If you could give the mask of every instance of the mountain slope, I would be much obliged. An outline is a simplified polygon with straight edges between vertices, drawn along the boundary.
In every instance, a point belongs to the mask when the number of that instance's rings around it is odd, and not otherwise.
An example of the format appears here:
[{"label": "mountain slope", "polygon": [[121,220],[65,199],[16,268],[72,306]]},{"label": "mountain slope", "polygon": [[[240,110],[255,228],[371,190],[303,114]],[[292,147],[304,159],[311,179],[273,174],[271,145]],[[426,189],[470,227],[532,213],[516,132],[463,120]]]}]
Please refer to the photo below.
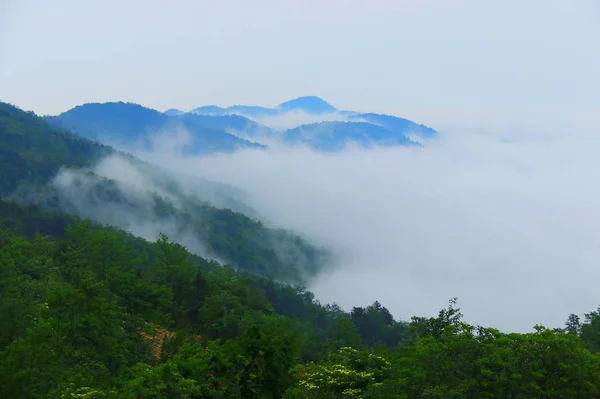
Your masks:
[{"label": "mountain slope", "polygon": [[[0,103],[0,170],[0,198],[9,198],[18,202],[39,204],[45,208],[91,219],[131,231],[148,239],[154,239],[159,232],[166,233],[196,252],[228,262],[241,269],[290,281],[302,281],[321,270],[331,258],[329,252],[314,246],[307,240],[285,231],[268,228],[258,221],[238,212],[214,207],[207,202],[220,194],[203,181],[179,180],[155,167],[101,145],[56,128],[41,118],[6,104]],[[235,203],[236,199],[225,196],[222,200]]]},{"label": "mountain slope", "polygon": [[[183,248],[163,237],[153,242],[148,242],[111,228],[0,200],[0,318],[4,322],[0,334],[0,398],[44,398],[67,397],[110,398],[279,398],[295,385],[293,368],[297,363],[318,359],[324,352],[351,345],[361,349],[375,338],[393,346],[409,337],[408,323],[383,318],[390,312],[381,307],[355,308],[360,315],[355,324],[353,316],[336,306],[322,305],[306,290],[223,267],[191,254]],[[364,339],[357,331],[357,326],[369,325]]]},{"label": "mountain slope", "polygon": [[336,108],[320,98],[315,96],[304,96],[288,101],[284,102],[274,108],[270,108],[258,106],[240,105],[235,105],[224,108],[213,105],[203,106],[193,109],[190,113],[205,115],[225,115],[236,114],[253,118],[260,118],[281,115],[291,111],[300,111],[315,115],[335,112]]},{"label": "mountain slope", "polygon": [[184,152],[198,153],[211,152],[230,152],[240,148],[266,148],[260,144],[251,142],[232,135],[223,130],[204,126],[190,120],[184,119],[179,115],[168,115],[136,104],[119,102],[111,103],[95,103],[80,105],[55,117],[48,117],[49,121],[62,128],[68,129],[88,138],[121,146],[131,146],[147,148],[151,148],[156,135],[175,136],[181,132],[188,132],[191,140],[182,142]]},{"label": "mountain slope", "polygon": [[172,116],[177,116],[185,113],[184,111],[177,109],[168,109],[163,112],[164,114]]},{"label": "mountain slope", "polygon": [[214,115],[218,116],[226,114],[226,110],[224,108],[214,105],[206,105],[208,106],[204,106],[198,107],[188,112],[201,115]]},{"label": "mountain slope", "polygon": [[404,135],[413,134],[426,138],[432,138],[437,136],[437,132],[433,129],[424,125],[418,124],[409,120],[389,115],[370,113],[363,113],[350,116],[350,119],[369,123],[380,126],[396,134]]},{"label": "mountain slope", "polygon": [[453,301],[435,317],[413,317],[410,323],[398,321],[378,302],[346,312],[335,305],[321,305],[309,291],[221,267],[193,255],[164,237],[150,243],[120,231],[0,200],[0,321],[0,397],[5,398],[321,398],[494,398],[519,397],[596,399],[600,391],[599,326],[600,316],[597,310],[586,314],[583,322],[574,314],[570,314],[565,328],[550,329],[536,324],[534,331],[525,334],[503,333],[497,329],[468,325]]},{"label": "mountain slope", "polygon": [[409,145],[417,145],[403,134],[398,134],[383,127],[363,122],[337,122],[325,122],[303,125],[293,129],[290,129],[282,133],[282,137],[287,143],[294,144],[302,144],[307,145],[316,150],[330,152],[342,150],[347,144],[353,144],[367,148],[376,145],[384,146]]},{"label": "mountain slope", "polygon": [[336,112],[336,108],[331,105],[322,99],[318,97],[314,96],[306,96],[302,97],[299,97],[295,99],[282,103],[276,108],[284,112],[295,111],[301,111],[312,114],[323,114]]},{"label": "mountain slope", "polygon": [[[381,114],[340,111],[325,101],[315,96],[304,96],[282,103],[276,108],[238,105],[226,108],[211,106],[200,107],[188,113],[178,114],[179,110],[170,110],[170,115],[149,109],[139,105],[122,103],[88,104],[76,107],[58,116],[48,119],[60,127],[71,129],[87,137],[120,147],[127,148],[181,151],[185,154],[196,154],[214,152],[232,152],[242,148],[267,148],[261,144],[250,141],[259,138],[266,140],[280,139],[287,144],[305,144],[316,150],[330,152],[339,151],[349,144],[367,148],[374,146],[401,146],[417,144],[408,137],[431,139],[437,136],[437,132],[431,128],[403,118]],[[269,128],[256,120],[271,121],[276,124],[278,120],[296,121],[302,123],[320,118],[333,120],[306,124],[284,131]]]},{"label": "mountain slope", "polygon": [[103,157],[114,152],[112,148],[74,135],[66,131],[53,127],[47,122],[32,113],[23,111],[9,104],[0,102],[0,196],[4,196],[14,191],[22,182],[35,183],[43,183],[55,175],[62,166],[75,167],[88,167],[93,165]]},{"label": "mountain slope", "polygon": [[[410,136],[427,139],[437,137],[437,132],[429,127],[406,119],[388,115],[372,113],[360,113],[352,111],[341,111],[319,97],[313,96],[305,96],[284,102],[275,108],[270,108],[250,106],[235,106],[224,108],[213,106],[199,107],[192,111],[193,114],[217,117],[233,116],[253,118],[268,125],[270,121],[277,124],[284,120],[284,127],[295,121],[297,126],[279,133],[269,132],[269,137],[279,137],[285,142],[291,144],[305,144],[316,150],[332,152],[342,150],[348,143],[364,147],[377,146],[400,146],[417,144],[408,138]],[[247,123],[249,133],[257,130]],[[307,120],[318,122],[307,123]],[[275,130],[281,130],[273,126]]]},{"label": "mountain slope", "polygon": [[218,129],[241,136],[247,137],[251,137],[258,134],[265,135],[269,135],[273,133],[270,128],[240,115],[235,114],[216,116],[191,113],[187,113],[180,116],[182,120],[187,121],[196,125],[212,129]]},{"label": "mountain slope", "polygon": [[230,115],[234,114],[252,117],[255,118],[259,118],[267,116],[272,116],[278,114],[278,110],[259,106],[235,105],[225,108],[220,107],[213,105],[208,106],[204,106],[198,107],[190,111],[190,113],[202,115],[210,115],[215,116]]}]

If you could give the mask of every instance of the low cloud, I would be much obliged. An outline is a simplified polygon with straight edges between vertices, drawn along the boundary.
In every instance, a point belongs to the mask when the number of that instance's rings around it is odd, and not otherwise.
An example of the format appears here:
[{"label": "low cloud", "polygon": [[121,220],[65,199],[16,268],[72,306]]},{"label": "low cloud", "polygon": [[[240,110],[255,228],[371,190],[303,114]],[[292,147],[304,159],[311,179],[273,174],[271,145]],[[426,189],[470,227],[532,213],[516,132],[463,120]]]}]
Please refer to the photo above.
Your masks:
[{"label": "low cloud", "polygon": [[[152,194],[159,194],[162,198],[178,200],[173,195],[165,195],[164,189],[149,180],[129,163],[120,157],[109,157],[101,162],[95,169],[95,173],[106,172],[119,174],[120,177],[108,183],[106,179],[84,171],[64,169],[49,183],[63,209],[79,216],[117,227],[150,241],[156,240],[161,232],[166,234],[170,239],[187,247],[191,251],[210,259],[220,260],[207,250],[204,244],[198,237],[186,224],[174,217],[166,217],[157,215],[154,205]],[[135,184],[131,184],[133,175],[138,175],[139,179]]]},{"label": "low cloud", "polygon": [[335,301],[347,309],[379,300],[399,318],[406,319],[413,315],[434,315],[452,297],[457,296],[468,321],[515,331],[529,330],[536,323],[559,327],[570,313],[582,313],[596,308],[600,304],[595,283],[599,277],[600,241],[598,237],[600,192],[595,183],[600,166],[598,125],[587,123],[559,124],[534,130],[525,122],[507,129],[439,128],[442,138],[427,143],[426,148],[404,148],[350,149],[334,154],[315,153],[306,148],[280,148],[266,151],[244,150],[233,154],[196,157],[185,157],[159,152],[137,154],[143,158],[180,175],[194,175],[239,187],[249,194],[245,201],[271,224],[299,231],[328,245],[338,253],[340,261],[334,271],[321,275],[310,287],[323,302]]},{"label": "low cloud", "polygon": [[[102,159],[90,171],[64,168],[44,187],[21,187],[12,197],[18,201],[33,202],[128,231],[152,242],[162,233],[202,257],[245,269],[248,265],[247,259],[228,254],[229,243],[219,243],[227,249],[216,249],[212,232],[223,228],[212,223],[213,217],[223,217],[211,205],[217,208],[227,208],[244,214],[255,220],[265,220],[248,206],[245,200],[247,194],[243,190],[224,184],[209,181],[183,171],[173,173],[128,156],[117,154]],[[242,247],[249,245],[274,251],[274,257],[262,257],[270,265],[262,265],[267,269],[275,262],[295,270],[297,278],[306,279],[314,278],[314,272],[330,264],[330,253],[316,248],[312,251],[306,251],[310,242],[298,239],[307,238],[301,235],[285,233],[275,229],[260,232],[260,238],[245,236],[249,240],[242,243]],[[235,248],[238,238],[229,236]],[[281,274],[273,277],[282,278],[284,270]],[[172,153],[160,152],[164,156]]]}]

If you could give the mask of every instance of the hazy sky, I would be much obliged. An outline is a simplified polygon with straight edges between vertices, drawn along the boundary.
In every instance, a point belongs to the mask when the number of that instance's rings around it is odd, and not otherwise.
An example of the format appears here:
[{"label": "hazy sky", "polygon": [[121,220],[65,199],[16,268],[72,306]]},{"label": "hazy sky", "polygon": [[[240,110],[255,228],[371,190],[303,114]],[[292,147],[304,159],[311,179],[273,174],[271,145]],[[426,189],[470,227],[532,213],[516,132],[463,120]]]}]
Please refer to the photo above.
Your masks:
[{"label": "hazy sky", "polygon": [[118,0],[1,0],[0,5],[0,99],[43,114],[60,112],[83,102],[121,100],[141,103],[161,110],[172,107],[187,109],[209,103],[224,105],[247,103],[271,106],[296,96],[319,95],[339,108],[385,112],[430,114],[477,108],[504,112],[524,108],[542,108],[547,110],[588,109],[600,106],[600,2],[596,0],[312,0],[292,1],[270,0],[174,0]]}]

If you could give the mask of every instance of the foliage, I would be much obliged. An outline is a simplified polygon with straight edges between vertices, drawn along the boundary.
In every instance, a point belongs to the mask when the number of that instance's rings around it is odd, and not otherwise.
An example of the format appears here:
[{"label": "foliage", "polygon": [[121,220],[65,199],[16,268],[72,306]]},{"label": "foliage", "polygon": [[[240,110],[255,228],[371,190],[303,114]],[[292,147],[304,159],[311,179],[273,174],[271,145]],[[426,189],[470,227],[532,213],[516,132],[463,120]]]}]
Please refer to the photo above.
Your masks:
[{"label": "foliage", "polygon": [[[284,281],[303,282],[323,269],[332,256],[329,252],[287,231],[269,228],[260,222],[241,213],[215,207],[193,195],[186,194],[189,190],[164,172],[129,155],[120,153],[111,148],[58,128],[34,114],[0,102],[0,197],[31,206],[31,212],[37,212],[33,203],[48,211],[66,213],[132,231],[132,225],[155,225],[174,226],[169,233],[171,238],[200,243],[200,247],[210,256],[231,264],[240,269]],[[87,121],[92,124],[119,123],[119,129],[128,129],[147,120],[151,124],[169,117],[158,112],[130,104],[92,104],[72,110],[68,114],[79,120],[80,111],[92,119]],[[152,182],[151,188],[143,189],[98,175],[88,170],[108,156],[118,156],[125,160],[132,169]],[[50,183],[60,170],[73,178],[70,191]],[[127,112],[131,108],[140,118],[105,118],[104,108]],[[5,219],[15,219],[14,212],[20,211],[8,203],[2,203],[0,211]],[[45,217],[44,223],[61,223],[60,217],[53,221]],[[24,223],[27,228],[52,228]],[[225,203],[235,202],[227,196]],[[55,226],[53,230],[60,230],[62,226]],[[89,107],[93,117],[87,114]]]},{"label": "foliage", "polygon": [[[215,397],[232,395],[246,397],[281,397],[292,382],[291,370],[298,361],[317,357],[335,341],[340,346],[361,338],[344,332],[350,327],[339,323],[340,310],[322,306],[301,288],[282,284],[220,266],[193,255],[163,235],[153,244],[114,229],[12,203],[3,203],[7,221],[0,218],[6,228],[8,223],[16,231],[0,230],[0,316],[4,322],[0,334],[0,397],[50,397],[54,395],[110,397],[111,392],[131,392],[142,397]],[[201,368],[188,364],[201,361],[207,373],[200,375]],[[313,315],[322,321],[313,326]],[[309,337],[317,339],[308,345]]]},{"label": "foliage", "polygon": [[[539,326],[527,334],[506,333],[465,323],[455,298],[435,317],[414,317],[410,323],[396,320],[380,302],[346,312],[336,305],[322,305],[302,286],[278,282],[274,277],[294,256],[278,256],[280,263],[271,262],[260,240],[296,240],[282,232],[265,237],[264,225],[230,211],[212,210],[196,220],[198,230],[213,234],[209,242],[231,252],[231,257],[252,262],[251,273],[201,258],[162,234],[152,243],[112,227],[30,205],[0,199],[0,398],[453,398],[600,398],[600,308],[585,315],[583,321],[570,314],[564,329],[549,329]],[[32,115],[0,103],[0,157],[0,161],[11,168],[0,170],[0,189],[7,190],[24,181],[34,183],[50,175],[63,163],[80,167],[108,149],[49,128]],[[161,213],[173,212],[168,203],[161,203]],[[48,145],[49,153],[40,150],[39,144]]]},{"label": "foliage", "polygon": [[327,356],[321,361],[317,363],[310,363],[305,366],[298,367],[296,371],[299,381],[296,388],[290,389],[287,393],[286,398],[333,398],[362,398],[368,391],[375,392],[382,386],[382,382],[387,376],[391,369],[391,364],[385,358],[366,351],[361,351],[348,347],[343,347]]},{"label": "foliage", "polygon": [[[154,244],[87,221],[72,220],[54,224],[42,220],[56,220],[61,216],[42,212],[29,214],[18,204],[7,204],[13,212],[10,220],[16,231],[0,229],[0,317],[4,322],[0,334],[0,397],[7,398],[85,397],[92,398],[458,398],[550,398],[565,397],[594,398],[600,396],[600,357],[590,351],[596,344],[597,311],[589,313],[582,324],[571,315],[566,331],[538,327],[529,334],[514,334],[465,324],[454,300],[434,318],[413,318],[412,323],[397,322],[379,302],[347,313],[333,305],[321,306],[307,290],[220,266],[193,255],[163,235]],[[53,236],[40,236],[40,229]]]},{"label": "foliage", "polygon": [[66,131],[55,128],[32,113],[25,112],[8,104],[0,102],[0,196],[6,196],[15,190],[22,183],[44,183],[54,175],[63,166],[90,166],[111,152],[111,148],[76,136]]}]

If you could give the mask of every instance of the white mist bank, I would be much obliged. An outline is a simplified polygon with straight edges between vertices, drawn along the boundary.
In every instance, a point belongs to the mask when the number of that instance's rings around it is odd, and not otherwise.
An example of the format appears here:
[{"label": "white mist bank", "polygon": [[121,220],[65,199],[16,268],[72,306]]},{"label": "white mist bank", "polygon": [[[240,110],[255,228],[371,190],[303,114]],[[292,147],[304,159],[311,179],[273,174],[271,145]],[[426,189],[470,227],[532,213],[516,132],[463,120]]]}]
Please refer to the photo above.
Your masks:
[{"label": "white mist bank", "polygon": [[317,154],[305,148],[258,151],[250,150],[224,155],[189,157],[158,151],[137,155],[183,176],[189,174],[237,186],[249,193],[247,203],[274,224],[304,233],[333,247],[342,258],[335,272],[323,275],[310,287],[322,301],[338,303],[346,309],[378,300],[398,317],[406,319],[413,315],[434,315],[452,297],[457,297],[468,321],[518,331],[528,330],[536,323],[560,327],[569,314],[586,312],[600,305],[595,282],[600,276],[600,237],[595,233],[600,221],[600,189],[594,184],[600,165],[600,136],[593,131],[578,130],[569,135],[567,130],[550,135],[539,132],[512,130],[508,132],[482,134],[459,132],[442,132],[444,138],[428,143],[426,148],[382,148],[370,150],[351,149],[335,154]]},{"label": "white mist bank", "polygon": [[[68,209],[76,215],[119,228],[150,241],[155,241],[161,233],[165,234],[172,240],[187,247],[190,251],[206,258],[221,262],[223,261],[207,250],[205,245],[189,227],[174,217],[158,216],[154,208],[153,193],[171,202],[176,208],[180,208],[180,198],[170,193],[149,175],[136,168],[132,163],[120,156],[109,156],[99,162],[92,170],[102,178],[90,176],[86,172],[78,170],[62,169],[50,183],[57,191],[59,201]],[[110,194],[119,200],[108,199],[107,191],[97,189],[103,182],[104,178],[111,179],[115,184]]]}]

